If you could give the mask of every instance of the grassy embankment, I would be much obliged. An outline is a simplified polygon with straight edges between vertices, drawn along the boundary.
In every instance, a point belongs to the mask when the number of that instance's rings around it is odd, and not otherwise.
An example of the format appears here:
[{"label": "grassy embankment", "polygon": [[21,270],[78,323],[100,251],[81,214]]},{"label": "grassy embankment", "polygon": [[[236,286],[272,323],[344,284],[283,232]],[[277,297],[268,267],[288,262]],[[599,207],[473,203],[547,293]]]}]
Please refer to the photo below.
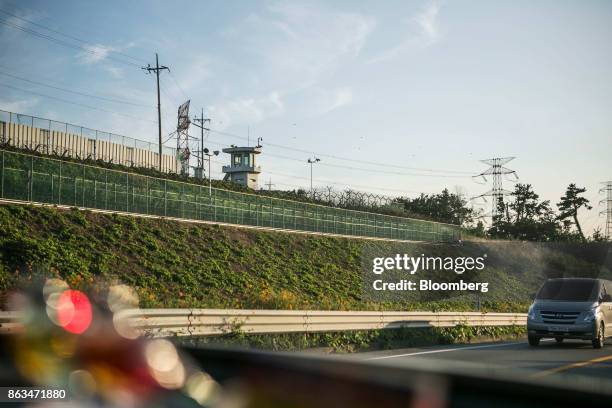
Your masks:
[{"label": "grassy embankment", "polygon": [[[73,287],[92,292],[102,292],[109,284],[122,283],[133,286],[139,295],[141,307],[176,307],[371,310],[438,310],[475,311],[475,295],[467,294],[407,301],[371,302],[362,299],[362,259],[366,250],[383,253],[401,251],[412,255],[443,256],[487,256],[486,269],[478,274],[465,272],[461,279],[489,282],[490,291],[480,295],[482,310],[524,312],[534,292],[544,278],[554,276],[610,276],[609,247],[598,245],[585,246],[497,242],[467,242],[462,245],[422,244],[393,244],[362,240],[270,232],[95,213],[84,211],[13,205],[0,205],[0,289],[4,295],[13,288],[44,276],[61,277]],[[292,343],[296,347],[343,344],[350,348],[362,348],[368,345],[426,341],[446,342],[466,339],[483,334],[471,329],[458,329],[407,336],[402,330],[280,336],[276,337],[228,335],[231,341],[273,348]],[[424,274],[419,278],[433,278]]]}]

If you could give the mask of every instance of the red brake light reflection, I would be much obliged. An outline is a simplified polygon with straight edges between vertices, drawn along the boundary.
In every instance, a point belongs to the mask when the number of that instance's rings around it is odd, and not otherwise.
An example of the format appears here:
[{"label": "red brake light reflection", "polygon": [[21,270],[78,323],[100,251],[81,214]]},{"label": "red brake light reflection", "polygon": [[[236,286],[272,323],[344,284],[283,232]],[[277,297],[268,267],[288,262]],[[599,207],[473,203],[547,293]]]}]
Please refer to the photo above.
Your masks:
[{"label": "red brake light reflection", "polygon": [[58,300],[57,307],[57,316],[58,324],[70,333],[79,334],[83,333],[90,325],[92,320],[92,309],[90,301],[83,292],[76,290],[67,290],[62,292]]}]

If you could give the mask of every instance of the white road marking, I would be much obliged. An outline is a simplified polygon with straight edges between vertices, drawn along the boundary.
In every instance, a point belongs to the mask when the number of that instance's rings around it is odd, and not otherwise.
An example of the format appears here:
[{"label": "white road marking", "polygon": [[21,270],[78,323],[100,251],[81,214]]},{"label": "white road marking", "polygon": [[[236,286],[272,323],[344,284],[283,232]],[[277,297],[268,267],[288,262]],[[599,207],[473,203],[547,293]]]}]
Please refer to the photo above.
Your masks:
[{"label": "white road marking", "polygon": [[[462,347],[452,348],[447,349],[433,350],[417,352],[395,355],[374,357],[368,358],[364,360],[379,360],[400,357],[406,357],[411,356],[431,354],[449,352],[455,351],[470,350],[488,348],[501,347],[522,344],[527,344],[523,342],[514,342],[512,343],[504,343],[483,345]],[[554,339],[542,339],[542,341],[551,341]]]}]

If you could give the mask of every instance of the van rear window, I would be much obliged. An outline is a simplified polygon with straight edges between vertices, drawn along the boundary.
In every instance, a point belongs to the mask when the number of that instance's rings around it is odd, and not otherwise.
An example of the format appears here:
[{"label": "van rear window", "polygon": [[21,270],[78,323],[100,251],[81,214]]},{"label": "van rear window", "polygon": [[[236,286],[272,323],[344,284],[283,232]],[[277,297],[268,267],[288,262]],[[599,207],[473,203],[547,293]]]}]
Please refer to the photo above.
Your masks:
[{"label": "van rear window", "polygon": [[549,281],[544,284],[537,294],[536,299],[545,300],[572,301],[586,301],[595,300],[597,296],[596,290],[597,286],[597,281],[565,280],[567,281]]}]

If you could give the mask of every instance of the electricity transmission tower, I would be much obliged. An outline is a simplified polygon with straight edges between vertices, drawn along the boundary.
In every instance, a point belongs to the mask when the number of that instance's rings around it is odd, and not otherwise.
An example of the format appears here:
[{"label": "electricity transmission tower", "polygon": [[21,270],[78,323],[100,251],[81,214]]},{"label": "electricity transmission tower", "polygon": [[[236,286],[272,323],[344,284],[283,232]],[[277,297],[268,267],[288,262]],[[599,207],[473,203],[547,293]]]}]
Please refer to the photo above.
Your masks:
[{"label": "electricity transmission tower", "polygon": [[159,155],[158,159],[159,163],[159,167],[158,169],[161,173],[162,169],[162,129],[161,114],[160,91],[160,86],[159,77],[160,71],[166,70],[169,71],[169,68],[165,66],[159,66],[158,58],[158,54],[156,52],[156,63],[155,67],[151,67],[148,63],[147,67],[142,67],[143,70],[147,71],[147,73],[155,72],[157,81],[157,100],[158,122],[158,151]]},{"label": "electricity transmission tower", "polygon": [[606,214],[605,235],[608,240],[612,239],[612,181],[608,181],[601,183],[605,186],[600,189],[600,193],[605,193],[605,198],[600,201],[600,204],[606,203],[606,209],[600,213],[601,215]]},{"label": "electricity transmission tower", "polygon": [[265,184],[268,188],[269,191],[271,191],[272,186],[274,186],[276,185],[271,182],[271,177],[268,182],[269,183],[265,183]]},{"label": "electricity transmission tower", "polygon": [[503,202],[503,197],[511,193],[512,191],[504,190],[502,184],[502,176],[504,175],[513,174],[518,180],[518,177],[515,171],[503,166],[515,158],[516,157],[508,157],[504,158],[494,158],[480,161],[490,166],[488,169],[473,177],[482,177],[487,182],[486,176],[491,174],[493,181],[492,189],[474,198],[482,198],[486,201],[486,197],[492,197],[492,207],[491,216],[494,221],[499,214],[499,204]]}]

